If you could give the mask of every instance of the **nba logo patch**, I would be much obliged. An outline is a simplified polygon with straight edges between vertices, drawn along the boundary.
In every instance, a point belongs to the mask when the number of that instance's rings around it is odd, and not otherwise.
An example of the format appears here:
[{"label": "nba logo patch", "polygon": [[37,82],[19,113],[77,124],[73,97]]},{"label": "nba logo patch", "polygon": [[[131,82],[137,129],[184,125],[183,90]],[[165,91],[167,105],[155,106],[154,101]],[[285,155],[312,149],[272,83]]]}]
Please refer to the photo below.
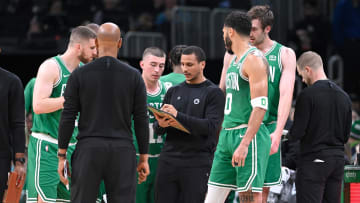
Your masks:
[{"label": "nba logo patch", "polygon": [[48,145],[45,146],[45,151],[48,152]]}]

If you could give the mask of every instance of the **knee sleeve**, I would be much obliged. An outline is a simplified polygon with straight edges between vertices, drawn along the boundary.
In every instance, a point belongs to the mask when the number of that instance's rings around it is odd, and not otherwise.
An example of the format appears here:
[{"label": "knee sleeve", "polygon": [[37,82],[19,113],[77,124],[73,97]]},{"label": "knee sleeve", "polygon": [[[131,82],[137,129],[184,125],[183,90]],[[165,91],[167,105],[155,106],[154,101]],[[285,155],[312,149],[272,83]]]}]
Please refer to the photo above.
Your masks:
[{"label": "knee sleeve", "polygon": [[224,203],[227,197],[231,190],[232,189],[226,188],[222,188],[210,185],[208,185],[208,191],[206,196],[205,203]]}]

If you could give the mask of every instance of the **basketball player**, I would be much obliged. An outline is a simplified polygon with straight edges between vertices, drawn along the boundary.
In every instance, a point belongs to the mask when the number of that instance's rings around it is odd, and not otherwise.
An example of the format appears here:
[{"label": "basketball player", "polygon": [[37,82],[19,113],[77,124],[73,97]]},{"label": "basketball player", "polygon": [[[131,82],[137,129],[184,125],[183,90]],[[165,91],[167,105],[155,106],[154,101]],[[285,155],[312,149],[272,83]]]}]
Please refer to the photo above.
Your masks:
[{"label": "basketball player", "polygon": [[[70,198],[70,192],[62,182],[61,184],[57,170],[58,160],[57,156],[58,146],[58,128],[60,117],[64,102],[63,94],[65,90],[67,81],[72,71],[78,67],[81,62],[86,63],[92,61],[96,54],[96,49],[95,42],[96,34],[90,29],[84,26],[79,26],[72,30],[68,47],[64,54],[53,57],[43,62],[39,68],[36,79],[33,96],[33,107],[34,113],[32,133],[30,137],[28,152],[28,172],[27,181],[28,191],[27,202],[69,202]],[[71,146],[67,157],[69,161],[76,142],[75,135],[77,135],[77,127],[71,139]]]},{"label": "basketball player", "polygon": [[228,52],[236,54],[235,55],[226,73],[226,102],[224,111],[225,115],[223,125],[223,130],[221,131],[210,175],[208,194],[205,201],[207,203],[217,203],[224,202],[230,191],[233,190],[238,191],[241,202],[256,202],[260,203],[262,200],[262,190],[267,163],[269,155],[271,142],[268,130],[262,123],[265,114],[268,107],[268,100],[267,96],[268,88],[268,65],[264,56],[258,49],[249,45],[249,41],[251,28],[251,22],[246,13],[239,11],[233,11],[226,17],[223,30],[225,46]]},{"label": "basketball player", "polygon": [[184,45],[177,45],[170,51],[169,56],[169,61],[171,68],[173,72],[161,77],[160,79],[165,85],[167,89],[168,89],[173,86],[185,81],[185,77],[181,69],[181,60],[180,62],[182,51],[187,47]]},{"label": "basketball player", "polygon": [[[263,188],[263,202],[266,203],[270,186],[280,185],[281,181],[281,152],[279,149],[282,133],[290,111],[295,80],[296,64],[296,57],[294,51],[290,48],[286,47],[270,38],[269,35],[274,21],[274,17],[273,13],[268,6],[253,6],[247,13],[251,19],[252,23],[252,27],[250,35],[250,43],[263,52],[269,64],[268,93],[269,103],[269,107],[266,118],[264,122],[270,133],[271,141],[272,141],[269,160]],[[224,60],[229,61],[232,55],[226,54]]]},{"label": "basketball player", "polygon": [[31,132],[33,118],[34,114],[32,105],[33,97],[33,90],[36,78],[34,77],[29,81],[25,87],[24,91],[25,105],[25,113],[26,129],[26,133],[25,131],[26,137],[26,147],[28,144],[28,136],[30,136]]},{"label": "basketball player", "polygon": [[269,38],[269,35],[274,21],[274,17],[273,13],[268,6],[262,6],[254,6],[247,12],[252,21],[252,29],[250,35],[250,43],[263,52],[269,64],[268,93],[269,102],[268,115],[264,121],[264,122],[270,133],[271,141],[271,147],[269,160],[264,183],[263,194],[263,203],[266,203],[269,191],[269,187],[272,186],[281,184],[281,153],[279,149],[282,133],[290,111],[294,86],[296,71],[296,56],[293,50]]},{"label": "basketball player", "polygon": [[[167,90],[163,82],[162,83],[159,79],[162,74],[164,70],[165,65],[166,55],[164,51],[157,47],[150,47],[145,49],[143,53],[142,59],[140,62],[140,66],[142,70],[142,77],[145,83],[147,94],[147,104],[159,109],[162,105],[162,102]],[[137,184],[136,195],[136,203],[154,203],[154,191],[156,172],[158,160],[160,153],[165,137],[164,135],[158,135],[154,133],[153,126],[154,121],[156,120],[153,114],[149,110],[149,157],[148,161],[150,169],[150,173],[146,181],[140,184]],[[137,151],[137,158],[139,158],[139,152],[137,144],[135,135],[133,135],[134,140]]]}]

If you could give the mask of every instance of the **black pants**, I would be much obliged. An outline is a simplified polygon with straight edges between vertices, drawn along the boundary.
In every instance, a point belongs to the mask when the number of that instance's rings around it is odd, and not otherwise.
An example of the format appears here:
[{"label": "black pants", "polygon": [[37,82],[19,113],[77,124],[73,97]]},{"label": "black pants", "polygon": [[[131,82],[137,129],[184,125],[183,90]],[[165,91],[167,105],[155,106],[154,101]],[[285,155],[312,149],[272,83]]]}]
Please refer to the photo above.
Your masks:
[{"label": "black pants", "polygon": [[155,187],[155,202],[158,203],[204,203],[205,197],[207,190],[207,184],[211,167],[181,167],[175,166],[168,162],[160,159],[158,164]]},{"label": "black pants", "polygon": [[10,170],[10,166],[11,162],[10,158],[0,158],[0,200],[2,203],[3,197],[4,192],[7,187],[8,173]]},{"label": "black pants", "polygon": [[72,157],[72,167],[71,200],[74,203],[95,202],[99,191],[99,187],[101,180],[104,180],[107,197],[107,202],[112,203],[135,203],[136,181],[136,157],[135,150],[133,146],[128,147],[120,146],[115,142],[109,141],[98,141],[94,143],[93,141],[79,141]]},{"label": "black pants", "polygon": [[296,175],[296,196],[297,202],[302,203],[302,202],[311,203],[321,203],[319,202],[328,203],[332,202],[335,203],[339,203],[341,196],[341,189],[344,171],[344,159],[338,158],[340,159],[324,159],[325,162],[314,162],[313,160],[305,161],[303,160],[299,161],[297,170]]}]

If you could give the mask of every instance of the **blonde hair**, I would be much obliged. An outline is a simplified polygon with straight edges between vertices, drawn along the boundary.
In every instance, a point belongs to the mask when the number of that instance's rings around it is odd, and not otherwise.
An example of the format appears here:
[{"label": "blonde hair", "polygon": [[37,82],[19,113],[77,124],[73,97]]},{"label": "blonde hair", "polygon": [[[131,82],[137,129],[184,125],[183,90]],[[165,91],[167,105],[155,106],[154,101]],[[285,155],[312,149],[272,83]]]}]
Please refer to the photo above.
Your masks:
[{"label": "blonde hair", "polygon": [[71,45],[75,43],[79,43],[83,41],[84,40],[94,39],[96,38],[96,34],[91,28],[84,26],[79,26],[73,29],[72,29],[69,42],[69,45]]},{"label": "blonde hair", "polygon": [[311,51],[307,51],[302,54],[297,61],[297,65],[302,71],[306,65],[307,66],[314,70],[316,70],[320,68],[323,68],[323,63],[320,55],[315,52]]}]

